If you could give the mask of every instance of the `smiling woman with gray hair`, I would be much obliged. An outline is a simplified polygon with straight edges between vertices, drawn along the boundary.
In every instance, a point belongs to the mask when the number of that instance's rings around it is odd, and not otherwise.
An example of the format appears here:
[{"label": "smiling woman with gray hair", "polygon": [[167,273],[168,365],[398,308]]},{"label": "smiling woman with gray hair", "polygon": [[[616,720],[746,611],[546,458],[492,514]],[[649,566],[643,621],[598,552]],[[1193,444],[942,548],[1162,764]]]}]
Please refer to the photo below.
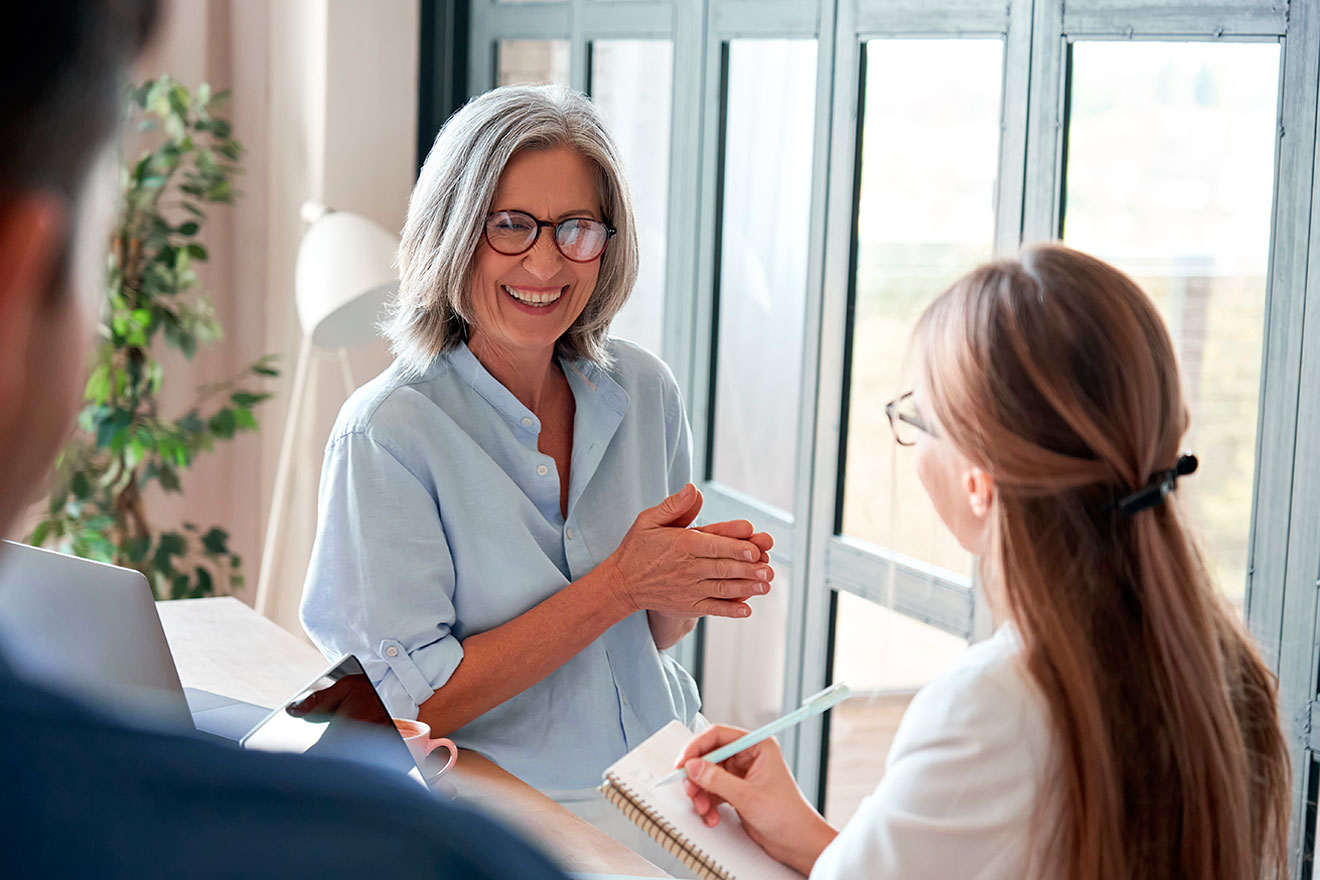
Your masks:
[{"label": "smiling woman with gray hair", "polygon": [[397,356],[395,363],[346,402],[329,441],[322,478],[318,532],[302,603],[302,623],[325,654],[357,653],[395,716],[415,717],[571,805],[593,792],[604,768],[673,718],[691,724],[699,705],[694,681],[663,651],[689,632],[698,616],[746,617],[749,598],[769,592],[771,539],[743,520],[689,529],[702,504],[691,478],[690,434],[676,382],[664,363],[636,345],[608,337],[609,322],[626,300],[637,275],[637,246],[629,194],[616,148],[590,101],[561,87],[504,87],[477,97],[450,119],[436,139],[411,199],[400,252],[401,289],[385,329]]},{"label": "smiling woman with gray hair", "polygon": [[477,262],[472,258],[485,236],[502,173],[513,156],[521,151],[566,148],[589,162],[593,208],[614,221],[615,227],[584,229],[579,233],[605,249],[599,255],[597,283],[586,305],[556,346],[556,354],[610,364],[607,342],[609,323],[628,298],[638,274],[638,248],[630,198],[619,155],[594,106],[579,94],[554,87],[516,86],[497,89],[480,96],[446,123],[425,163],[411,200],[400,252],[401,285],[386,330],[396,353],[414,372],[424,370],[438,351],[448,351],[467,339],[479,293],[471,284]]}]

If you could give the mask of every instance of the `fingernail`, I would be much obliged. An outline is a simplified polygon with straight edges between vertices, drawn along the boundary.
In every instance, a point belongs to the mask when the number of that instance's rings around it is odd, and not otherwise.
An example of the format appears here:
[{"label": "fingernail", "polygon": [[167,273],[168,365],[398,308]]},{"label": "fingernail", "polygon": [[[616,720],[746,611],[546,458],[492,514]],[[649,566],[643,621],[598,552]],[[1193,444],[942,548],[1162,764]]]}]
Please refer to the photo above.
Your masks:
[{"label": "fingernail", "polygon": [[691,759],[686,763],[685,768],[688,778],[695,780],[699,779],[703,770],[703,762],[698,759]]},{"label": "fingernail", "polygon": [[769,591],[769,586],[764,583],[757,583],[754,588],[755,593],[763,595]]},{"label": "fingernail", "polygon": [[750,609],[744,606],[738,609],[737,614],[741,617],[747,617],[750,613]]},{"label": "fingernail", "polygon": [[770,571],[766,568],[758,568],[755,573],[755,576],[760,580],[764,582],[768,582],[770,578]]},{"label": "fingernail", "polygon": [[749,550],[744,550],[743,553],[743,557],[748,561],[755,561],[760,557],[756,552]]}]

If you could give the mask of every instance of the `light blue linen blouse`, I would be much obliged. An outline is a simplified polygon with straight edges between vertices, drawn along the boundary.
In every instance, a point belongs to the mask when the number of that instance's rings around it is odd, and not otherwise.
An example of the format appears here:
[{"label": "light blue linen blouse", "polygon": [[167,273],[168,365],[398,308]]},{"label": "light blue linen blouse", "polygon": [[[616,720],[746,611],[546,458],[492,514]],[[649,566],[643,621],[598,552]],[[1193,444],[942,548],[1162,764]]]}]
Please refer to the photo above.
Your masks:
[{"label": "light blue linen blouse", "polygon": [[[635,344],[610,339],[614,365],[607,371],[588,361],[560,361],[576,401],[567,519],[561,515],[559,477],[554,459],[538,451],[539,420],[463,346],[437,357],[421,377],[409,377],[395,364],[352,395],[339,414],[326,451],[320,488],[318,529],[301,604],[302,625],[325,655],[357,654],[394,717],[416,718],[419,705],[445,684],[463,658],[462,639],[508,622],[590,571],[615,550],[638,513],[682,487],[691,477],[690,432],[676,382],[664,363]],[[623,619],[546,678],[450,734],[458,745],[478,751],[535,787],[563,789],[598,786],[603,769],[673,718],[690,724],[699,706],[695,683],[683,668],[656,648],[643,610]]]}]

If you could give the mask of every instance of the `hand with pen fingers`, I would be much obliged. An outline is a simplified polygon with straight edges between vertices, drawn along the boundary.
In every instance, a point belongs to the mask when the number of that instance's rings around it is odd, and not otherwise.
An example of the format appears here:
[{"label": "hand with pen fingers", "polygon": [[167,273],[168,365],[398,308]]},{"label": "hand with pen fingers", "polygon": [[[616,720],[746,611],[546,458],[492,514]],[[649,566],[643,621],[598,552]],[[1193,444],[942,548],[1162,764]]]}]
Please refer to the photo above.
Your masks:
[{"label": "hand with pen fingers", "polygon": [[740,618],[751,614],[747,599],[768,593],[775,572],[768,562],[768,551],[774,542],[768,534],[755,532],[751,524],[744,521],[717,523],[697,528],[687,528],[700,512],[703,496],[691,483],[679,492],[640,513],[615,552],[597,568],[605,575],[617,600],[630,610],[646,610],[678,617],[693,618],[706,615]]},{"label": "hand with pen fingers", "polygon": [[708,763],[699,758],[746,735],[747,731],[726,725],[715,725],[692,739],[676,760],[675,768],[685,768],[687,775],[682,784],[696,811],[708,826],[715,827],[719,822],[718,805],[726,802],[736,811],[749,835],[771,856],[804,874],[808,874],[820,854],[838,833],[808,802],[798,787],[776,741],[772,737],[746,748],[719,764]]}]

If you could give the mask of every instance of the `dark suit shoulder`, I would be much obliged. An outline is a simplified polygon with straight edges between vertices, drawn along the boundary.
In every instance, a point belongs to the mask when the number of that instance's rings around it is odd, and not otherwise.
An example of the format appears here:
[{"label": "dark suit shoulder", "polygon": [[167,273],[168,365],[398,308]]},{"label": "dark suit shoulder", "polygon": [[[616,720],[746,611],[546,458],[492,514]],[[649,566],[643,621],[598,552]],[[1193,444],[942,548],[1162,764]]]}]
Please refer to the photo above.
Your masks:
[{"label": "dark suit shoulder", "polygon": [[545,857],[488,818],[437,799],[405,779],[352,764],[310,757],[246,752],[190,737],[130,728],[75,703],[24,685],[0,670],[0,778],[5,778],[5,795],[0,800],[0,826],[10,838],[5,861],[23,877],[42,872],[49,876],[218,877],[361,877],[382,872],[401,877],[473,878],[563,878]]}]

